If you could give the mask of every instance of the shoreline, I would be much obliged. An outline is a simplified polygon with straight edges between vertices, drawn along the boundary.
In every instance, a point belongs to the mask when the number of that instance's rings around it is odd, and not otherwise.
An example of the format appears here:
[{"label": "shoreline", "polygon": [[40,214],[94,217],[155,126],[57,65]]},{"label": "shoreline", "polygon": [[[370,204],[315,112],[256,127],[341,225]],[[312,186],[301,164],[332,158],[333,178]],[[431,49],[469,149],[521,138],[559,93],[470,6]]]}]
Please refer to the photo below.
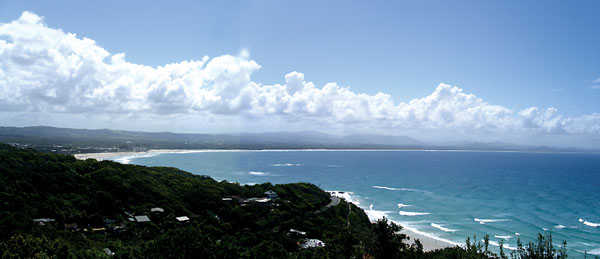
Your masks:
[{"label": "shoreline", "polygon": [[104,152],[96,153],[88,153],[72,154],[76,158],[82,160],[92,158],[101,161],[108,158],[119,157],[130,157],[143,155],[169,153],[178,153],[182,154],[189,153],[214,152],[316,152],[358,152],[362,151],[395,152],[486,152],[509,153],[575,153],[579,154],[581,152],[564,152],[542,151],[501,150],[472,150],[450,149],[330,149],[324,148],[326,149],[152,149],[145,151]]},{"label": "shoreline", "polygon": [[436,239],[423,234],[420,234],[401,225],[403,229],[399,233],[405,234],[411,239],[406,243],[410,245],[414,244],[414,241],[418,239],[421,243],[423,247],[423,251],[426,252],[432,251],[434,250],[457,246],[458,245]]},{"label": "shoreline", "polygon": [[406,243],[410,245],[414,244],[414,241],[418,239],[421,243],[425,252],[451,247],[462,246],[461,244],[440,238],[432,234],[420,231],[402,224],[387,217],[388,211],[383,211],[373,210],[373,205],[370,205],[368,209],[360,205],[360,201],[354,198],[354,192],[324,190],[332,196],[344,199],[345,201],[353,204],[362,209],[369,218],[372,223],[376,223],[379,218],[386,217],[390,221],[403,227],[399,233],[407,235],[409,239]]},{"label": "shoreline", "polygon": [[[179,153],[183,154],[188,153],[215,152],[253,152],[298,151],[416,151],[414,150],[337,150],[315,149],[293,150],[211,150],[192,150],[170,149],[157,149],[138,152],[115,152],[93,153],[73,154],[76,158],[81,160],[94,159],[101,161],[111,158],[123,157],[124,158],[159,154],[166,153]],[[417,238],[423,246],[424,251],[429,251],[457,246],[457,244],[435,238],[430,236],[432,234],[425,233],[415,229],[409,228],[397,222],[393,222],[403,227],[400,233],[407,235],[409,239],[406,244],[412,245]],[[350,197],[341,197],[353,203],[364,211],[368,215],[370,216],[371,222],[376,222],[377,218],[371,216],[368,209],[363,208],[355,201]],[[119,162],[124,162],[128,160],[122,160]],[[422,152],[427,150],[418,150]]]}]

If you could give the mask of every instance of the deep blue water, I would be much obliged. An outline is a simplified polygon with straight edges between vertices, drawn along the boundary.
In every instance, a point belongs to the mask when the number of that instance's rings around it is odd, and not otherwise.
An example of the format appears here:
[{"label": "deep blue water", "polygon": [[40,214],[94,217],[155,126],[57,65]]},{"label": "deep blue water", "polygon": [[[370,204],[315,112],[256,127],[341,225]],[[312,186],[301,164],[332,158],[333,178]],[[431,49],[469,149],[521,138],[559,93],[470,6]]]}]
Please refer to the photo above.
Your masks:
[{"label": "deep blue water", "polygon": [[[271,151],[267,152],[232,152],[168,153],[151,156],[120,159],[135,164],[151,166],[172,166],[197,174],[208,175],[216,179],[247,184],[267,182],[275,183],[310,182],[324,189],[351,192],[351,198],[372,215],[386,213],[387,217],[406,226],[439,238],[462,244],[467,236],[477,235],[478,239],[488,233],[494,242],[504,237],[506,246],[516,247],[517,236],[526,241],[535,239],[538,232],[552,231],[554,243],[558,244],[563,240],[567,241],[570,256],[580,257],[582,251],[600,255],[600,228],[594,224],[600,223],[600,154],[586,154],[503,152],[396,151]],[[410,205],[400,208],[399,204]]]}]

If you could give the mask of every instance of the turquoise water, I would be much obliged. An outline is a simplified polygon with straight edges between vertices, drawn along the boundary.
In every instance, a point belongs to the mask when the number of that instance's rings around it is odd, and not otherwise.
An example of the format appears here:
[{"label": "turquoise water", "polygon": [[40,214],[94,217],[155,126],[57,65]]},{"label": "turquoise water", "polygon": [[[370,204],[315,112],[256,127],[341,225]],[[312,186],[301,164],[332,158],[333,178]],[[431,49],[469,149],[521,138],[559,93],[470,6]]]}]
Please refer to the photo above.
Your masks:
[{"label": "turquoise water", "polygon": [[600,199],[600,154],[586,154],[503,152],[397,151],[277,151],[255,152],[228,152],[167,153],[149,156],[118,158],[118,161],[150,166],[172,166],[197,174],[208,175],[216,179],[248,184],[268,182],[275,183],[310,182],[326,190],[344,191],[372,216],[385,215],[411,229],[419,231],[436,238],[457,243],[464,243],[465,238],[475,234],[479,237],[489,234],[493,243],[503,239],[508,246],[515,247],[517,238],[528,241],[535,239],[538,232],[552,231],[554,242],[558,245],[564,240],[568,241],[569,255],[579,257],[583,251],[600,256]]}]

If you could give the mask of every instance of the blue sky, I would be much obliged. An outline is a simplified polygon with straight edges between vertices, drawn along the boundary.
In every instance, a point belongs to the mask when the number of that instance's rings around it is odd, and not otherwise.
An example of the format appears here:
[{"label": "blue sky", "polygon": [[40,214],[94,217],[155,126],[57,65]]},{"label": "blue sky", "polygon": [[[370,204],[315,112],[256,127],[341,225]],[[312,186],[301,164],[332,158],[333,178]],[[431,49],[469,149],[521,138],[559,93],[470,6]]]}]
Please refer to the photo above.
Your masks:
[{"label": "blue sky", "polygon": [[[42,17],[47,27],[77,34],[77,38],[89,38],[110,54],[125,53],[127,62],[155,67],[187,60],[202,60],[205,55],[213,58],[228,55],[235,56],[243,50],[249,51],[249,58],[261,67],[251,71],[251,81],[263,85],[286,84],[285,76],[293,71],[302,72],[304,80],[320,88],[333,81],[340,87],[350,87],[351,92],[373,96],[380,91],[388,95],[395,105],[431,95],[441,82],[459,88],[463,93],[472,94],[489,104],[504,107],[516,114],[531,107],[538,107],[540,111],[554,107],[563,118],[590,115],[600,112],[600,86],[600,63],[600,14],[600,1],[560,1],[531,2],[519,1],[273,1],[169,1],[150,3],[143,1],[103,1],[94,3],[78,1],[9,1],[0,2],[0,23],[7,23],[19,18],[25,10]],[[597,139],[597,131],[585,131]],[[89,127],[102,127],[91,123]]]}]

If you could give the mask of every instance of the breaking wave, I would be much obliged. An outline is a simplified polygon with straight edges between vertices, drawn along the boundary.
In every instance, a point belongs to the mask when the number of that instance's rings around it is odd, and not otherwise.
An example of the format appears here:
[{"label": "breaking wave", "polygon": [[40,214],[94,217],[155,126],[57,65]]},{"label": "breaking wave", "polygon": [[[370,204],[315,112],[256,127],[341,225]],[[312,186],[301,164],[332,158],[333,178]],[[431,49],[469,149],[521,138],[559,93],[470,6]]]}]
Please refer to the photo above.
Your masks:
[{"label": "breaking wave", "polygon": [[431,226],[435,228],[439,229],[445,232],[454,232],[459,231],[457,230],[446,228],[441,225],[435,223],[431,223]]},{"label": "breaking wave", "polygon": [[587,221],[584,220],[580,218],[581,219],[577,220],[585,225],[592,227],[600,227],[600,223],[595,223]]},{"label": "breaking wave", "polygon": [[474,218],[475,223],[476,222],[480,222],[478,223],[482,224],[497,222],[503,222],[508,220],[504,219],[482,219]]},{"label": "breaking wave", "polygon": [[404,211],[400,211],[399,214],[403,216],[415,216],[428,215],[431,213],[425,212],[414,212]]},{"label": "breaking wave", "polygon": [[411,206],[411,205],[404,204],[400,203],[399,203],[396,205],[400,208]]},{"label": "breaking wave", "polygon": [[339,191],[326,191],[328,192],[333,196],[344,199],[348,202],[355,204],[357,206],[359,206],[360,202],[352,197],[353,194],[355,194],[351,192]]},{"label": "breaking wave", "polygon": [[399,188],[383,186],[375,186],[377,185],[371,187],[378,189],[382,189],[394,191],[407,191],[416,192],[431,193],[431,192],[423,190],[407,188]]},{"label": "breaking wave", "polygon": [[278,167],[300,167],[304,165],[302,164],[296,163],[298,164],[290,163],[286,163],[280,164],[282,163],[276,163],[278,164],[274,164],[271,166]]}]

